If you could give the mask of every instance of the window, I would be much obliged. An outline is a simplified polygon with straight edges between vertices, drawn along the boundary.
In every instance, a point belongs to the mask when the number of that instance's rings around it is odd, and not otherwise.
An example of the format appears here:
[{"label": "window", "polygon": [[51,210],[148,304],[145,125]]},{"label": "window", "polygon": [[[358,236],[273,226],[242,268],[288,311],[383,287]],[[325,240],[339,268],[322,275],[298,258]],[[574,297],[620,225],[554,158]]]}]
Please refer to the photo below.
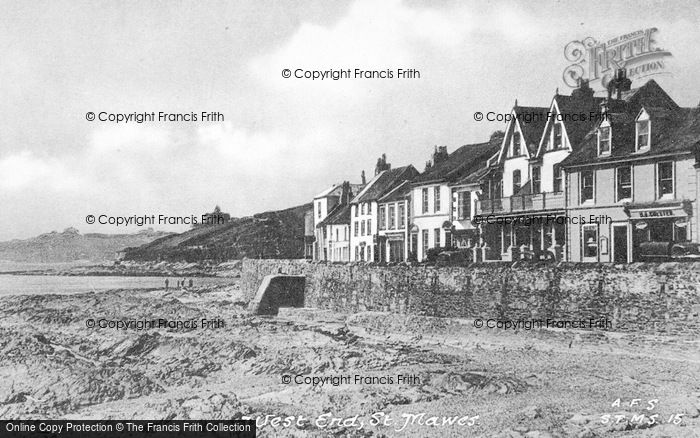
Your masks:
[{"label": "window", "polygon": [[361,214],[364,215],[366,211],[366,204],[364,203],[361,204],[361,210],[362,208]]},{"label": "window", "polygon": [[689,224],[687,219],[679,219],[674,222],[673,232],[674,236],[673,237],[674,241],[689,241],[687,230]]},{"label": "window", "polygon": [[372,233],[372,221],[373,220],[369,219],[367,221],[367,235],[371,235]]},{"label": "window", "polygon": [[372,261],[372,247],[367,247],[367,257],[366,261]]},{"label": "window", "polygon": [[434,187],[434,212],[439,212],[441,207],[440,202],[440,187],[438,187],[440,186]]},{"label": "window", "polygon": [[512,176],[512,195],[516,195],[516,193],[520,190],[521,184],[521,171],[519,170],[514,170]]},{"label": "window", "polygon": [[354,224],[354,236],[357,237],[358,237],[359,224],[360,223],[356,222]]},{"label": "window", "polygon": [[317,205],[317,217],[320,218],[322,213],[321,208],[321,204],[320,201]]},{"label": "window", "polygon": [[396,228],[395,205],[393,204],[389,206],[389,216],[388,220],[389,224],[389,229],[393,229],[392,230]]},{"label": "window", "polygon": [[355,205],[352,207],[354,210],[354,216],[357,217],[358,217],[359,207],[359,205]]},{"label": "window", "polygon": [[532,191],[535,195],[536,194],[541,192],[541,168],[538,166],[534,166],[532,169]]},{"label": "window", "polygon": [[582,203],[594,200],[594,174],[592,170],[591,170],[581,172],[580,194],[581,202]]},{"label": "window", "polygon": [[427,251],[429,243],[428,241],[429,237],[429,233],[428,230],[422,230],[422,249],[423,259],[427,255]]},{"label": "window", "polygon": [[597,258],[598,254],[598,238],[597,225],[584,225],[583,228],[582,236],[582,240],[583,258]]},{"label": "window", "polygon": [[598,132],[598,137],[599,155],[610,154],[611,148],[611,130],[609,126],[601,127]]},{"label": "window", "polygon": [[370,202],[367,206],[368,214],[371,214],[372,212],[372,205]]},{"label": "window", "polygon": [[507,253],[512,244],[512,224],[504,224],[502,227],[503,236],[502,243],[502,253]]},{"label": "window", "polygon": [[638,143],[636,144],[637,150],[648,148],[650,146],[649,137],[650,126],[649,125],[649,119],[644,121],[638,121],[636,125],[637,134],[636,138]]},{"label": "window", "polygon": [[422,191],[422,213],[428,213],[428,188],[423,188]]},{"label": "window", "polygon": [[435,248],[439,248],[441,246],[440,239],[440,232],[441,232],[440,228],[435,228],[434,231],[434,246]]},{"label": "window", "polygon": [[364,236],[365,234],[365,221],[363,221],[365,220],[361,221],[361,236]]},{"label": "window", "polygon": [[340,230],[336,229],[336,234],[335,232],[336,237],[335,235],[336,239],[335,237],[336,243],[339,239],[339,231]]},{"label": "window", "polygon": [[562,131],[561,124],[559,123],[555,123],[553,127],[553,147],[554,149],[558,149],[562,147]]},{"label": "window", "polygon": [[512,154],[513,158],[521,155],[521,137],[519,132],[514,132],[513,135],[512,144],[513,142]]},{"label": "window", "polygon": [[625,166],[616,168],[616,201],[631,200],[632,196],[632,185],[631,166]]},{"label": "window", "polygon": [[563,190],[563,169],[558,167],[559,166],[555,166],[553,170],[554,174],[553,185],[553,191],[556,192],[562,192]]},{"label": "window", "polygon": [[404,229],[405,227],[405,208],[404,203],[399,203],[398,208],[398,216],[399,216],[398,220],[399,224],[398,228],[400,229]]},{"label": "window", "polygon": [[386,223],[385,212],[386,208],[382,205],[383,206],[379,206],[379,216],[378,221],[379,229],[383,231],[386,227]]},{"label": "window", "polygon": [[461,220],[467,219],[471,217],[471,192],[467,191],[458,193],[458,219]]},{"label": "window", "polygon": [[674,191],[674,183],[673,166],[673,162],[663,162],[657,164],[658,168],[657,172],[658,178],[658,191],[659,197],[673,197]]}]

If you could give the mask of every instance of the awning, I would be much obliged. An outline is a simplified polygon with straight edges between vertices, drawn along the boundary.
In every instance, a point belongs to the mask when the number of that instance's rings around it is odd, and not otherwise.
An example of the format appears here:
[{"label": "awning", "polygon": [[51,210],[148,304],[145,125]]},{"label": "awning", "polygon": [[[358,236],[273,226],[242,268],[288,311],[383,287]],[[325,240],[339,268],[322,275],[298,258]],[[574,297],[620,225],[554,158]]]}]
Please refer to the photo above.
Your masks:
[{"label": "awning", "polygon": [[646,205],[642,206],[629,205],[626,209],[631,221],[632,220],[663,219],[664,218],[687,218],[689,215],[689,209],[687,205],[681,202],[677,203],[653,206]]},{"label": "awning", "polygon": [[387,233],[386,235],[386,239],[389,241],[402,241],[406,238],[405,237],[404,233]]}]

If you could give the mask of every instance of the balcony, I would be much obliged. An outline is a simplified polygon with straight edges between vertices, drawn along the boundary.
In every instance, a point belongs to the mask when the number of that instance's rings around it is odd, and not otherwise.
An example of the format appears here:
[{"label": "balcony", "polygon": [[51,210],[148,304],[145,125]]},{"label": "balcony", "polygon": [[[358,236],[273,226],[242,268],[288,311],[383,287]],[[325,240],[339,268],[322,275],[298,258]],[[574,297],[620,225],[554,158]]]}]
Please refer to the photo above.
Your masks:
[{"label": "balcony", "polygon": [[506,213],[563,209],[565,205],[563,192],[545,192],[547,193],[527,194],[501,198],[480,200],[477,204],[477,214],[481,215],[488,214],[502,214]]}]

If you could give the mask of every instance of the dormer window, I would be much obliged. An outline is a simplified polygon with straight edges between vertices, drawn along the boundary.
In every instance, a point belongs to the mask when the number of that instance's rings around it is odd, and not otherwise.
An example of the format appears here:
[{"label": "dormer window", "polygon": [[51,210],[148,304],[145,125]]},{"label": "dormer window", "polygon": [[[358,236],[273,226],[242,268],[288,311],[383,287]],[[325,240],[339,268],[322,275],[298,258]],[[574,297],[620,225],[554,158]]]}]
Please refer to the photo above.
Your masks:
[{"label": "dormer window", "polygon": [[521,155],[521,138],[520,133],[514,131],[513,136],[513,140],[512,157],[516,157]]},{"label": "dormer window", "polygon": [[641,120],[636,123],[636,150],[638,151],[648,149],[650,145],[650,120]]},{"label": "dormer window", "polygon": [[599,155],[609,155],[611,151],[611,130],[610,126],[601,126],[598,131],[598,147]]},{"label": "dormer window", "polygon": [[562,127],[560,123],[555,123],[553,126],[553,149],[558,149],[562,148]]}]

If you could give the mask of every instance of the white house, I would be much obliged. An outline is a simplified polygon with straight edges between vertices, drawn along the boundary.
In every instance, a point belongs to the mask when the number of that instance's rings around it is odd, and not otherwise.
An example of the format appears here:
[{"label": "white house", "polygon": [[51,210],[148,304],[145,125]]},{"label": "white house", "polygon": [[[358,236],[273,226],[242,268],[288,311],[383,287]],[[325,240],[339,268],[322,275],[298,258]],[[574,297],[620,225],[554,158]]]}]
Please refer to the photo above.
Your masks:
[{"label": "white house", "polygon": [[415,177],[419,172],[411,165],[410,165],[394,169],[379,170],[375,175],[350,203],[351,207],[351,259],[355,261],[378,261],[380,257],[377,253],[378,247],[378,229],[377,225],[378,215],[378,200],[398,185]]},{"label": "white house", "polygon": [[[449,247],[453,246],[453,235],[457,230],[462,238],[464,230],[474,228],[466,223],[472,220],[473,211],[468,211],[468,217],[460,217],[460,213],[467,213],[466,206],[459,211],[460,195],[463,201],[468,198],[469,210],[479,192],[472,183],[454,185],[454,191],[452,185],[479,169],[486,166],[486,160],[495,153],[500,145],[500,136],[494,136],[490,141],[483,143],[464,145],[449,155],[445,146],[436,148],[432,161],[426,171],[412,181],[411,208],[412,221],[410,242],[416,242],[410,246],[418,261],[424,261],[430,248]],[[456,217],[459,224],[454,223]],[[456,197],[456,203],[452,202]]]},{"label": "white house", "polygon": [[313,255],[313,260],[329,260],[330,256],[328,243],[329,237],[329,229],[321,225],[328,215],[341,204],[347,204],[353,193],[359,191],[364,186],[356,184],[351,184],[345,182],[342,184],[335,184],[314,197],[313,204],[313,224],[314,232]]},{"label": "white house", "polygon": [[378,260],[382,262],[399,262],[407,260],[409,256],[410,244],[409,246],[410,208],[411,189],[409,181],[405,181],[399,185],[378,200]]}]

